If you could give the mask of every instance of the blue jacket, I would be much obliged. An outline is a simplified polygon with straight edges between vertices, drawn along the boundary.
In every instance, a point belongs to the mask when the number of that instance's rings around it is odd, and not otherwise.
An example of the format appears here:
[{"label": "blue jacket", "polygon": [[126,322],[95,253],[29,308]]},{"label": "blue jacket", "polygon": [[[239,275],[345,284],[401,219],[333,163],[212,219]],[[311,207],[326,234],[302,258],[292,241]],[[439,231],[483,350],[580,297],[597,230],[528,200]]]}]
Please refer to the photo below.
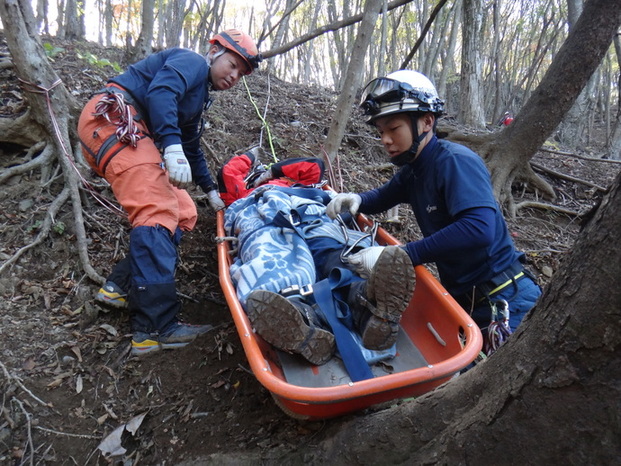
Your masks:
[{"label": "blue jacket", "polygon": [[194,182],[206,192],[217,187],[206,164],[204,153],[200,146],[200,137],[202,130],[202,114],[208,107],[211,101],[209,97],[209,66],[204,56],[186,49],[172,48],[154,54],[130,66],[127,71],[108,81],[121,86],[131,94],[149,129],[156,144],[162,149],[174,144],[182,144],[184,152],[191,167]]},{"label": "blue jacket", "polygon": [[381,187],[361,194],[362,203],[359,211],[370,214],[379,213],[401,203],[408,203],[413,209],[424,239],[407,243],[406,249],[414,264],[435,262],[443,284],[453,296],[458,296],[487,281],[509,267],[524,255],[516,251],[501,211],[494,196],[489,173],[482,159],[475,153],[464,146],[444,140],[439,140],[434,136],[413,163],[406,165],[389,181]]}]

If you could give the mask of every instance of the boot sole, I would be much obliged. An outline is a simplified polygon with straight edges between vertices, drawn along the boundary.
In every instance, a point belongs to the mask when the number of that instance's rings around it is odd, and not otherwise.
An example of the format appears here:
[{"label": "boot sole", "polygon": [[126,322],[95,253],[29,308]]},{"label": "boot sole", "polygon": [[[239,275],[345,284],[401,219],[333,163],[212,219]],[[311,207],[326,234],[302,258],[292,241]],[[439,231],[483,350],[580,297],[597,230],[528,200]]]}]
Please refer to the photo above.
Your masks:
[{"label": "boot sole", "polygon": [[[368,296],[376,302],[375,308],[371,308],[372,315],[367,323],[361,336],[364,346],[373,350],[383,350],[391,347],[397,340],[400,320],[412,297],[415,286],[415,270],[408,255],[402,248],[395,246],[387,246],[378,259],[368,284]],[[395,283],[401,285],[395,287]]]},{"label": "boot sole", "polygon": [[385,350],[393,346],[398,338],[399,324],[384,320],[372,315],[366,325],[361,335],[363,346],[368,349],[378,351]]},{"label": "boot sole", "polygon": [[[376,316],[394,323],[399,323],[402,315],[411,300],[415,286],[415,271],[408,254],[401,248],[397,246],[387,246],[378,259],[369,282],[368,293],[370,299],[376,301],[376,310],[372,311]],[[396,282],[400,286],[395,286]]]},{"label": "boot sole", "polygon": [[329,361],[334,353],[335,349],[335,343],[334,336],[329,332],[317,327],[312,327],[307,324],[301,314],[295,306],[285,298],[279,294],[263,290],[255,290],[249,296],[246,303],[248,317],[256,331],[263,339],[277,348],[289,352],[299,354],[312,364],[321,365]]}]

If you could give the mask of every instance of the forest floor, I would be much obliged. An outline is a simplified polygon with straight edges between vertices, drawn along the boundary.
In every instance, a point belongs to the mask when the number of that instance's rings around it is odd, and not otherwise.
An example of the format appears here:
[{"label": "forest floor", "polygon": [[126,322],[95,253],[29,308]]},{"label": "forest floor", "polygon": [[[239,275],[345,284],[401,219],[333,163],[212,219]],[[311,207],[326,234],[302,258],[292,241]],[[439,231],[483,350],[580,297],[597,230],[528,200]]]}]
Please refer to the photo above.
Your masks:
[{"label": "forest floor", "polygon": [[[318,442],[327,429],[378,408],[327,421],[298,421],[286,415],[252,374],[218,281],[214,217],[199,189],[191,191],[201,216],[196,229],[184,237],[178,274],[179,291],[184,298],[183,319],[196,324],[209,323],[217,328],[188,347],[139,359],[131,358],[128,313],[101,308],[92,300],[99,286],[87,279],[78,266],[71,207],[66,205],[56,220],[56,230],[40,245],[32,249],[0,275],[0,464],[135,464],[224,463],[223,456],[236,451],[235,464],[277,463],[288,451]],[[326,89],[285,83],[262,71],[247,79],[250,93],[269,123],[275,150],[280,159],[295,156],[322,156],[322,144],[328,129],[337,94]],[[546,169],[577,178],[575,182],[544,171],[540,175],[553,185],[558,196],[549,205],[584,214],[596,204],[619,170],[619,165],[588,160],[602,156],[600,137],[578,154],[564,156],[560,147],[538,153],[532,160]],[[10,178],[0,189],[0,265],[35,238],[51,201],[62,188],[62,176],[43,186],[38,171]],[[518,248],[526,252],[530,268],[544,287],[580,232],[580,217],[550,209],[525,208],[507,222]],[[203,141],[213,171],[232,155],[257,144],[270,148],[244,83],[218,96],[208,115]],[[61,43],[45,39],[54,66],[65,85],[81,104],[115,72],[104,60],[125,66],[122,52],[88,43]],[[340,163],[341,182],[332,183],[339,190],[362,190],[377,186],[392,175],[376,137],[355,117],[348,125]],[[101,206],[86,194],[84,211],[91,263],[104,277],[127,250],[129,223]],[[26,110],[25,97],[11,68],[0,69],[0,118],[14,118]],[[407,208],[401,207],[401,222],[382,225],[399,239],[416,238],[420,235]],[[25,148],[3,143],[0,147],[0,171],[25,161]],[[124,454],[105,460],[101,450],[119,446],[110,433],[133,420],[136,431],[123,437]],[[537,199],[526,189],[513,191],[516,201]],[[114,199],[101,180],[92,179],[102,194]],[[6,44],[0,36],[0,56],[8,56]]]}]

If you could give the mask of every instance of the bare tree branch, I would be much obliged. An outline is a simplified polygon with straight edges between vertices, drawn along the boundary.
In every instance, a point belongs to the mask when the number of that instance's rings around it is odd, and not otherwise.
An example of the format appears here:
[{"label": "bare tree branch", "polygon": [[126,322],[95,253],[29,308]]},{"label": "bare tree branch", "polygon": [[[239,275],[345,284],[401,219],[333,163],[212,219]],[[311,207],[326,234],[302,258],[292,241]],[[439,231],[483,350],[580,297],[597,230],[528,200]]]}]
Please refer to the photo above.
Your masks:
[{"label": "bare tree branch", "polygon": [[440,0],[440,2],[436,5],[424,27],[421,32],[416,42],[407,56],[401,65],[399,69],[405,69],[408,65],[416,52],[425,38],[427,33],[429,30],[435,19],[445,4],[446,4],[447,0]]},{"label": "bare tree branch", "polygon": [[[323,26],[300,37],[282,46],[262,53],[264,58],[270,58],[284,53],[304,43],[328,32],[335,31],[359,22],[363,19],[364,13],[360,13],[349,18]],[[387,5],[387,11],[390,11],[396,8],[410,3],[413,0],[395,0]]]}]

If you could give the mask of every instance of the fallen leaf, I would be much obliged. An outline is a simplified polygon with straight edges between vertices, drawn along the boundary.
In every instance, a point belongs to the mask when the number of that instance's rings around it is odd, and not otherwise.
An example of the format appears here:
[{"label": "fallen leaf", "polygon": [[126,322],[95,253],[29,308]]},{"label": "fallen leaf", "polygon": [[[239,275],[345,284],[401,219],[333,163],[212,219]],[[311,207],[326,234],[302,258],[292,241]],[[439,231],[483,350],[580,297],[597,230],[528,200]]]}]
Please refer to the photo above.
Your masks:
[{"label": "fallen leaf", "polygon": [[108,457],[119,456],[124,454],[128,451],[122,446],[121,442],[122,434],[127,431],[134,435],[140,427],[147,413],[145,413],[134,417],[127,423],[118,427],[99,444],[98,448],[104,456]]},{"label": "fallen leaf", "polygon": [[80,349],[78,346],[73,346],[71,349],[71,350],[77,357],[79,362],[82,362],[81,350]]},{"label": "fallen leaf", "polygon": [[102,324],[98,327],[103,329],[106,331],[111,335],[116,337],[118,334],[117,330],[112,326],[108,324]]},{"label": "fallen leaf", "polygon": [[32,370],[36,365],[36,364],[33,358],[31,357],[30,357],[23,363],[22,368],[25,370]]},{"label": "fallen leaf", "polygon": [[55,388],[61,385],[64,380],[72,375],[74,375],[70,372],[65,372],[56,376],[56,379],[48,384],[46,388]]},{"label": "fallen leaf", "polygon": [[542,268],[542,272],[545,276],[549,278],[552,277],[553,273],[554,273],[552,268],[548,266],[543,266]]},{"label": "fallen leaf", "polygon": [[219,380],[219,381],[214,383],[209,386],[212,388],[219,388],[223,386],[226,382],[223,380]]}]

